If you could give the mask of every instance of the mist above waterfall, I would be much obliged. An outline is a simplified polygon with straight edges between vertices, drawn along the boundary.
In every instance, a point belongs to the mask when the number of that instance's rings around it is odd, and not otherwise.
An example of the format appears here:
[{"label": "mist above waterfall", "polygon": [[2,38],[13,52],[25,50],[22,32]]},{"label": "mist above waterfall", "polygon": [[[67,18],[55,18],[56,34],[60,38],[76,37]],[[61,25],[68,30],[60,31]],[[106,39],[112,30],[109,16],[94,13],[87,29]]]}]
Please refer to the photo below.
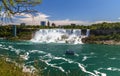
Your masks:
[{"label": "mist above waterfall", "polygon": [[34,36],[31,40],[32,42],[47,43],[63,43],[78,44],[82,44],[81,37],[81,29],[40,29],[40,30],[36,32]]}]

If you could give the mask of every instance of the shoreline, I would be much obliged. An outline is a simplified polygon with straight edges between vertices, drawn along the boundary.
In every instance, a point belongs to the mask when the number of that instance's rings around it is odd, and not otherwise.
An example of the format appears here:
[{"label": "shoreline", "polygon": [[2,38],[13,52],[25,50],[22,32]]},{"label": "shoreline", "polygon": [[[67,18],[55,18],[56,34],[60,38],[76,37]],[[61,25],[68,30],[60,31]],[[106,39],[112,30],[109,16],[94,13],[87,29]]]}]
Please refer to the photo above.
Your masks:
[{"label": "shoreline", "polygon": [[100,41],[95,41],[83,42],[84,43],[93,44],[97,44],[110,45],[120,45],[120,41],[110,40],[104,40]]},{"label": "shoreline", "polygon": [[12,76],[12,75],[15,76],[32,76],[30,75],[35,76],[37,76],[37,70],[35,70],[32,72],[31,73],[32,69],[29,67],[23,66],[22,62],[21,64],[19,60],[19,62],[13,61],[10,59],[4,56],[0,56],[0,61],[1,59],[0,65],[1,63],[0,70],[0,74],[3,76],[9,76],[7,75]]},{"label": "shoreline", "polygon": [[99,43],[107,45],[120,45],[120,41],[108,40],[104,41],[96,41]]},{"label": "shoreline", "polygon": [[[120,45],[120,41],[111,40],[107,40],[95,41],[86,41],[82,40],[82,42],[86,44],[86,43],[89,44],[97,44],[110,45]],[[0,39],[3,39],[15,41],[29,41],[30,39],[30,38],[26,39],[22,38],[24,39],[17,37],[6,38],[2,38],[2,36]],[[31,38],[31,39],[32,39],[33,38]]]}]

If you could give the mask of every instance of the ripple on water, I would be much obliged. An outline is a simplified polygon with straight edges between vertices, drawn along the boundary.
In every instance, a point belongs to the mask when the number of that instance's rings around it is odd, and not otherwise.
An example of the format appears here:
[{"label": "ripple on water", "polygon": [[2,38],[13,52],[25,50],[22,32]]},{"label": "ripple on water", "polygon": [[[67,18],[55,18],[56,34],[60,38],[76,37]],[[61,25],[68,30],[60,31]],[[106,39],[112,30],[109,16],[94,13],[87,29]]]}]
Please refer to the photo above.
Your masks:
[{"label": "ripple on water", "polygon": [[55,66],[58,64],[54,64],[48,63],[52,60],[48,59],[50,60],[40,60],[46,63],[44,64],[48,64],[47,65],[60,70],[63,72],[65,72],[65,71],[62,67],[58,66]]},{"label": "ripple on water", "polygon": [[116,60],[118,58],[113,57],[108,59],[112,60]]},{"label": "ripple on water", "polygon": [[85,61],[90,57],[84,56],[82,60],[83,61]]},{"label": "ripple on water", "polygon": [[28,60],[29,58],[29,52],[27,52],[23,55],[20,55],[21,58],[25,60]]},{"label": "ripple on water", "polygon": [[[62,57],[58,57],[54,56],[50,53],[47,54],[43,56],[42,55],[42,60],[40,60],[44,62],[49,66],[50,66],[54,68],[56,68],[60,70],[65,73],[68,73],[62,68],[64,67],[56,66],[59,64],[52,63],[54,64],[50,63],[52,60],[64,60],[64,61],[69,63],[70,64],[77,64],[80,69],[84,72],[92,76],[100,76],[98,75],[102,76],[106,76],[106,74],[104,73],[100,73],[102,72],[95,71],[95,73],[88,71],[86,69],[84,65],[78,62],[73,61],[73,60]],[[47,56],[49,58],[47,59],[49,60],[44,60],[44,57],[46,59]],[[87,57],[86,55],[85,60]],[[62,64],[64,64],[63,62]]]},{"label": "ripple on water", "polygon": [[97,74],[94,76],[108,76],[104,73],[102,73],[96,70],[93,71]]},{"label": "ripple on water", "polygon": [[8,46],[9,50],[12,51],[14,51],[18,56],[21,52],[25,52],[25,50],[19,49],[17,49],[12,46]]},{"label": "ripple on water", "polygon": [[3,44],[0,44],[0,48],[2,45]]},{"label": "ripple on water", "polygon": [[0,44],[0,48],[5,50],[9,50],[9,48],[8,48],[4,45]]},{"label": "ripple on water", "polygon": [[110,67],[105,70],[113,71],[117,71],[120,72],[120,68]]},{"label": "ripple on water", "polygon": [[35,53],[46,54],[46,52],[38,50],[32,50],[28,52],[33,53]]}]

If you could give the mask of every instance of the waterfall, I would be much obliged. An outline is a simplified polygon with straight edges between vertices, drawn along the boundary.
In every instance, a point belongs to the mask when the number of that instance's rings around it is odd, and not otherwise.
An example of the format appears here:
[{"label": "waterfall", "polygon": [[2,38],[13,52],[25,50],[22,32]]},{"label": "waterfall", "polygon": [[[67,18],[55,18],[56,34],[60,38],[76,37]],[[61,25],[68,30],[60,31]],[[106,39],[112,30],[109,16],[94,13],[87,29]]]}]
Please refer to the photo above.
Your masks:
[{"label": "waterfall", "polygon": [[87,29],[86,33],[86,37],[88,37],[90,34],[90,29]]},{"label": "waterfall", "polygon": [[78,44],[82,44],[81,37],[81,29],[40,29],[40,30],[36,32],[34,36],[31,40],[33,42],[39,42],[44,43],[42,42],[47,43],[63,43]]}]

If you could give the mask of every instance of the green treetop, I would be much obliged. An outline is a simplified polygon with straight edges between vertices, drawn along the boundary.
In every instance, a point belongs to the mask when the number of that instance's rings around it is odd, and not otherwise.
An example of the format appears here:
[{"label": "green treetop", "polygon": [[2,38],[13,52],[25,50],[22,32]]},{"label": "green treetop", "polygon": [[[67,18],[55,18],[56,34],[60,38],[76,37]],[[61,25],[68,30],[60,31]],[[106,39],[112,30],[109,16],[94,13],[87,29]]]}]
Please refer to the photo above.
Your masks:
[{"label": "green treetop", "polygon": [[10,18],[16,14],[25,13],[29,13],[38,12],[36,10],[32,9],[33,7],[40,4],[41,2],[41,0],[0,0],[0,18],[1,20],[0,21],[4,21],[3,18]]}]

